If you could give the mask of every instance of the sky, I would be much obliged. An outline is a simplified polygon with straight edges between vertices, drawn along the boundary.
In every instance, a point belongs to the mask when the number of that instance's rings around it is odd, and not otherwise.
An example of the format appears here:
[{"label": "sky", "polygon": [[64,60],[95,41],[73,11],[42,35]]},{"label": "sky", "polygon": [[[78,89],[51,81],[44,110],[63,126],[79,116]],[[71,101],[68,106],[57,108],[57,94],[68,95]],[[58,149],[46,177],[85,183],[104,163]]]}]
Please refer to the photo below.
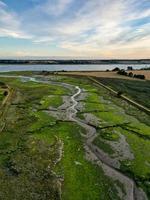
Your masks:
[{"label": "sky", "polygon": [[150,0],[0,0],[0,58],[9,57],[27,57],[31,56],[46,57],[57,57],[92,58],[107,59],[150,58]]}]

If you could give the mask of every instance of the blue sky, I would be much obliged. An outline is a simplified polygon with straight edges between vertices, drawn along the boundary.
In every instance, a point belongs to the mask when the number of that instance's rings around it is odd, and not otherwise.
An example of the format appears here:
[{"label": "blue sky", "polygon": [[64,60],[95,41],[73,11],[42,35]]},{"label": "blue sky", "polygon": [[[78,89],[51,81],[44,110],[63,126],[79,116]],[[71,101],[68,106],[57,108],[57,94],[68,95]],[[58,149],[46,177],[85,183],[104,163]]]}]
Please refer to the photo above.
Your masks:
[{"label": "blue sky", "polygon": [[150,0],[21,0],[0,0],[0,57],[44,56],[49,57],[57,56],[66,57],[111,58],[150,58]]}]

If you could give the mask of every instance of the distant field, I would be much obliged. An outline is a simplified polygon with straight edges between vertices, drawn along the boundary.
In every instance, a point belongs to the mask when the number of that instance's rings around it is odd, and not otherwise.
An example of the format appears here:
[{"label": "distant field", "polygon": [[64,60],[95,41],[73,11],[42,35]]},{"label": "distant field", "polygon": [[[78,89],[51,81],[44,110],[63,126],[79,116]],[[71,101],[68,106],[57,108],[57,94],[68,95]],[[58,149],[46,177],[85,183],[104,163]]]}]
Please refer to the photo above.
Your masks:
[{"label": "distant field", "polygon": [[[58,74],[68,75],[72,75],[85,76],[101,77],[118,78],[120,78],[120,74],[119,76],[116,72],[109,72],[97,71],[93,71],[89,72],[88,71],[84,72],[62,72]],[[122,78],[128,78],[129,80],[129,77],[122,76]]]},{"label": "distant field", "polygon": [[150,108],[150,81],[139,81],[137,80],[133,82],[132,80],[115,79],[109,78],[97,78],[97,80],[99,80],[104,84],[108,86],[117,91],[121,91],[127,96],[146,107]]},{"label": "distant field", "polygon": [[[62,74],[62,72],[59,74],[74,75],[89,76],[97,77],[108,78],[118,78],[125,79],[134,80],[138,80],[136,79],[125,76],[122,76],[118,74],[115,72],[110,72],[96,71],[92,71],[90,72],[63,72]],[[145,75],[146,79],[149,80],[150,80],[150,70],[145,71],[143,70],[134,70],[136,71],[131,71],[135,74],[141,74]]]}]

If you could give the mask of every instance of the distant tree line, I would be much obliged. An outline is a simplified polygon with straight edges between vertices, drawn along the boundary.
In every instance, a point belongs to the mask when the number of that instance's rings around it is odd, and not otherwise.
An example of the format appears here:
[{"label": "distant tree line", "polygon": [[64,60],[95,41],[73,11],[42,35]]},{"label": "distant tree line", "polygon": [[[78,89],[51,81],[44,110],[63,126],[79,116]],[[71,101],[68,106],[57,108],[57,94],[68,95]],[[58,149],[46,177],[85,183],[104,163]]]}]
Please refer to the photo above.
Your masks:
[{"label": "distant tree line", "polygon": [[122,69],[117,72],[117,73],[121,75],[128,76],[132,78],[144,79],[143,80],[145,79],[145,75],[139,74],[133,74],[133,72],[129,72],[129,73]]},{"label": "distant tree line", "polygon": [[123,69],[119,69],[118,67],[115,68],[111,71],[115,71],[118,73],[116,74],[127,76],[133,78],[143,79],[144,80],[145,79],[145,75],[139,74],[133,74],[133,72],[129,72],[129,73]]},{"label": "distant tree line", "polygon": [[150,59],[143,59],[131,60],[125,59],[127,60],[117,59],[112,59],[108,60],[104,59],[103,60],[95,59],[89,59],[91,60],[85,59],[64,59],[60,60],[54,59],[0,59],[0,64],[22,64],[26,65],[33,64],[49,64],[47,65],[56,64],[67,64],[65,65],[73,64],[71,65],[76,64],[74,65],[79,64],[150,64]]},{"label": "distant tree line", "polygon": [[147,68],[142,68],[139,70],[150,70],[150,67],[145,67]]}]

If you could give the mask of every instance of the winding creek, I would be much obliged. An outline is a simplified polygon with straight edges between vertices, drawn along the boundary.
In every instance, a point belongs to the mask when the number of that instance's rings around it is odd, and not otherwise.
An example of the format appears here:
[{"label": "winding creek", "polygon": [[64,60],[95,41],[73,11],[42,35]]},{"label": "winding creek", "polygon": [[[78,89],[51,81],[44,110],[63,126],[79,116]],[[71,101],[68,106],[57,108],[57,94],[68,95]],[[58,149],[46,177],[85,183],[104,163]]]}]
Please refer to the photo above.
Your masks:
[{"label": "winding creek", "polygon": [[118,192],[121,195],[119,195],[122,200],[145,200],[149,199],[146,196],[146,195],[142,189],[138,188],[137,187],[133,179],[130,178],[124,174],[117,168],[114,167],[108,158],[107,160],[103,151],[93,144],[94,139],[97,137],[96,129],[92,126],[91,126],[84,121],[76,117],[77,112],[76,106],[78,105],[78,101],[75,99],[82,93],[82,89],[80,87],[65,83],[52,81],[43,80],[37,80],[39,79],[33,77],[19,76],[6,76],[0,75],[0,77],[15,78],[19,78],[23,80],[31,81],[41,83],[52,84],[62,86],[71,90],[71,92],[74,91],[76,92],[70,97],[71,106],[68,102],[68,107],[66,110],[66,118],[77,123],[79,126],[83,127],[86,131],[84,148],[85,148],[86,155],[87,159],[94,163],[95,163],[100,166],[103,170],[106,176],[108,176],[114,180],[114,181],[118,181],[123,184],[125,191],[126,191],[124,195],[120,188],[118,188]]}]

